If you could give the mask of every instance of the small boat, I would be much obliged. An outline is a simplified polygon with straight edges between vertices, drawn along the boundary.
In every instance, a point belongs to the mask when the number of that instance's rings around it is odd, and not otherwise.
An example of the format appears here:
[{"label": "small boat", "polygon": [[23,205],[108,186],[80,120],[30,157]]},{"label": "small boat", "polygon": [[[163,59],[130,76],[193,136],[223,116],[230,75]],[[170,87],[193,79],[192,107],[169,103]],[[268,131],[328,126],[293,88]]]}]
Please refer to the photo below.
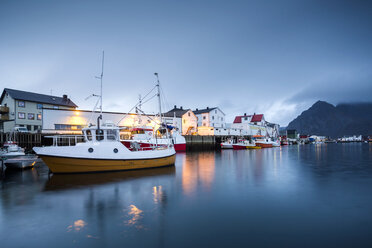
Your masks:
[{"label": "small boat", "polygon": [[33,167],[37,158],[37,156],[31,155],[26,155],[23,148],[19,147],[16,142],[12,141],[8,141],[4,143],[4,147],[3,148],[0,152],[0,156],[5,166],[10,169],[24,169]]},{"label": "small boat", "polygon": [[4,161],[5,166],[10,169],[22,169],[31,168],[35,165],[37,158],[37,156],[33,155],[23,155],[25,156],[20,156],[16,157],[8,158],[5,160]]},{"label": "small boat", "polygon": [[[84,141],[71,146],[58,146],[58,136],[53,136],[53,146],[43,147],[34,147],[33,149],[37,155],[41,158],[53,173],[77,173],[92,172],[115,171],[129,170],[160,167],[174,165],[175,161],[175,151],[172,143],[164,147],[152,147],[151,150],[145,150],[139,147],[134,147],[130,150],[120,142],[119,136],[120,128],[110,122],[108,122],[101,126],[99,121],[103,116],[97,118],[97,126],[93,126],[83,129],[83,137]],[[73,136],[68,136],[77,141],[79,137]],[[66,138],[67,136],[61,136]]]},{"label": "small boat", "polygon": [[221,149],[233,149],[233,140],[231,139],[230,139],[226,140],[227,141],[221,143]]},{"label": "small boat", "polygon": [[256,145],[261,147],[262,148],[272,148],[273,146],[273,144],[267,139],[256,139],[255,141]]},{"label": "small boat", "polygon": [[0,157],[5,158],[10,158],[20,156],[24,156],[25,154],[24,149],[18,146],[16,142],[12,141],[8,141],[4,143],[3,147],[0,151]]},{"label": "small boat", "polygon": [[247,140],[239,140],[238,142],[233,144],[233,149],[235,150],[252,149],[261,149],[261,147],[256,145],[257,144],[253,141],[251,142]]}]

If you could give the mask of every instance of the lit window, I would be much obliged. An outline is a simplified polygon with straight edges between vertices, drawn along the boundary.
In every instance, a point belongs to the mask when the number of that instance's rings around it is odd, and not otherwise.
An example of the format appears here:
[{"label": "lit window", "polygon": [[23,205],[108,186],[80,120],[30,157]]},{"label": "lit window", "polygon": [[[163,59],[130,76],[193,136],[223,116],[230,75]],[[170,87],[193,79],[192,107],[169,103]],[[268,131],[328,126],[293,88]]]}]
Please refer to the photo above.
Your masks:
[{"label": "lit window", "polygon": [[18,118],[21,119],[25,119],[25,113],[21,112],[18,112]]},{"label": "lit window", "polygon": [[18,107],[25,107],[25,102],[23,101],[18,101]]},{"label": "lit window", "polygon": [[38,103],[37,105],[37,109],[42,109],[43,108],[43,104]]},{"label": "lit window", "polygon": [[42,120],[42,114],[37,114],[37,120]]},{"label": "lit window", "polygon": [[28,113],[28,120],[34,120],[35,118],[35,114],[31,113]]}]

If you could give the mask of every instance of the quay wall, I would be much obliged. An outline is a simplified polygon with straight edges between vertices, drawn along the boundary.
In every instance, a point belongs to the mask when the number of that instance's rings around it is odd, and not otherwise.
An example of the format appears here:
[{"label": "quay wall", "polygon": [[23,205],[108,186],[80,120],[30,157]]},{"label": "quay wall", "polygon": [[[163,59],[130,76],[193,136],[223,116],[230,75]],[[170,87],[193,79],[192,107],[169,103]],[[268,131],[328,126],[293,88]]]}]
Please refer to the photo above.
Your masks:
[{"label": "quay wall", "polygon": [[[49,137],[57,134],[37,133],[14,133],[11,138],[9,133],[0,133],[0,148],[8,140],[13,140],[18,143],[18,145],[26,149],[26,151],[32,151],[32,148],[36,146],[47,146],[52,145],[53,139],[47,137]],[[212,149],[216,149],[220,148],[220,144],[224,141],[229,138],[237,139],[242,136],[212,136],[190,135],[185,135],[186,143],[187,150],[197,150]],[[58,140],[58,145],[75,145],[74,139],[62,138]],[[79,143],[83,140],[78,140]]]}]

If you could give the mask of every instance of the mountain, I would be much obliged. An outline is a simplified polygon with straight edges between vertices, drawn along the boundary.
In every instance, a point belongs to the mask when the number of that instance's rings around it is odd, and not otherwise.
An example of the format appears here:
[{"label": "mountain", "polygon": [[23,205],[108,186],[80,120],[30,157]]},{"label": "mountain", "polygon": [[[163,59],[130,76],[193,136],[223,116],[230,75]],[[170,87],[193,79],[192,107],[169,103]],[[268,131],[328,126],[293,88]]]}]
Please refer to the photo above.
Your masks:
[{"label": "mountain", "polygon": [[335,106],[324,101],[317,101],[317,102],[288,124],[287,130],[292,129],[296,129],[300,134],[320,135],[334,137],[339,137],[351,135],[372,135],[372,103],[343,103]]}]

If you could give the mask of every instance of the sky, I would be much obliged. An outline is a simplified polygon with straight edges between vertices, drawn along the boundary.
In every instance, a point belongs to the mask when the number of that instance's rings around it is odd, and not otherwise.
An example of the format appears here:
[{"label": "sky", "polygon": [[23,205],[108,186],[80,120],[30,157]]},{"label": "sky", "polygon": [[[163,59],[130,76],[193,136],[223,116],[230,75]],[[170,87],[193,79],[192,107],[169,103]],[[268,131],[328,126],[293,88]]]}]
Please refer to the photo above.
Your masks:
[{"label": "sky", "polygon": [[[93,109],[96,99],[86,99],[90,94],[100,94],[100,82],[94,77],[100,75],[103,49],[105,53],[103,88],[103,111],[127,112],[137,103],[139,94],[143,96],[154,87],[156,80],[153,72],[158,72],[164,96],[163,109],[169,110],[175,105],[193,109],[218,106],[226,115],[227,122],[232,122],[235,115],[264,113],[267,121],[278,123],[284,126],[319,99],[331,103],[372,101],[372,1],[304,1],[298,0],[268,1],[204,1],[200,0],[176,1],[124,1],[49,1],[36,1],[0,0],[0,88],[10,88],[60,96],[66,94],[82,109]],[[154,99],[143,106],[143,110],[149,113],[157,112],[157,103]]]}]

